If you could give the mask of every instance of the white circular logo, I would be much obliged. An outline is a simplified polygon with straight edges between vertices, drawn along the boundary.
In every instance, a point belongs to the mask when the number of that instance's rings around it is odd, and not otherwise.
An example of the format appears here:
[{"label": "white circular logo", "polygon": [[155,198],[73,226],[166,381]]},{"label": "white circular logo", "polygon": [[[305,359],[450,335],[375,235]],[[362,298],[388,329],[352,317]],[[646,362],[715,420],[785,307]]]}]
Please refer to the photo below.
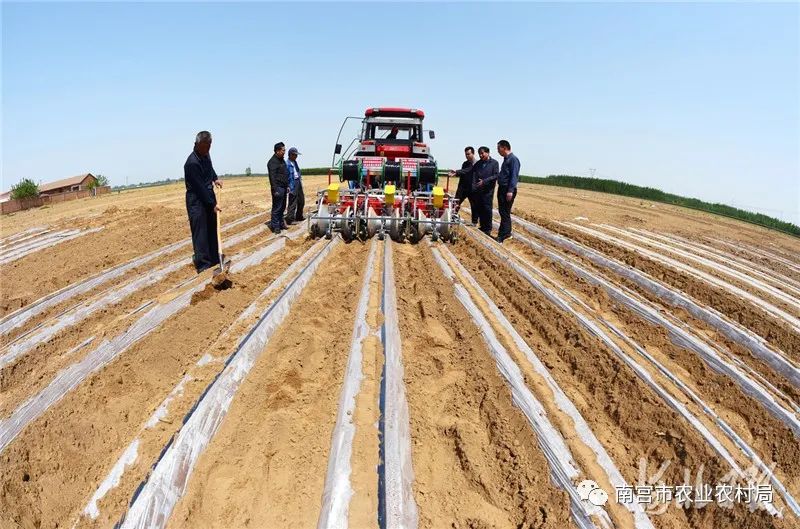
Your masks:
[{"label": "white circular logo", "polygon": [[603,489],[597,488],[590,492],[588,499],[590,503],[596,506],[601,507],[607,503],[608,499],[608,495]]}]

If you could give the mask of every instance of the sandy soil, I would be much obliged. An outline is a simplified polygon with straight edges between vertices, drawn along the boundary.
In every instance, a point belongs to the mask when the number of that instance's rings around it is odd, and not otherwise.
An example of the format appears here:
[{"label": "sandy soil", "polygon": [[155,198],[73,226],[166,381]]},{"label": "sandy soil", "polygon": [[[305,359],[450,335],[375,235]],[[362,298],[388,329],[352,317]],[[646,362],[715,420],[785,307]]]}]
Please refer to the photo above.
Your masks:
[{"label": "sandy soil", "polygon": [[[338,394],[350,341],[350,332],[367,246],[357,243],[337,247],[293,308],[293,317],[285,322],[266,348],[243,385],[221,429],[197,465],[195,476],[185,498],[177,507],[170,527],[307,527],[315,525],[318,516],[332,429],[335,420]],[[331,277],[341,277],[341,281],[331,282]]]},{"label": "sandy soil", "polygon": [[[198,301],[179,313],[104,368],[92,375],[23,431],[2,454],[2,501],[7,505],[16,505],[14,509],[0,508],[0,524],[18,522],[24,527],[49,526],[76,518],[116,458],[163,399],[254,297],[292,261],[308,243],[303,241],[291,251],[277,255],[263,266],[236,275],[234,287]],[[195,380],[185,389],[185,393],[197,395],[206,387],[201,380]],[[148,466],[146,452],[140,451],[143,472]],[[162,444],[154,447],[149,462],[160,452]],[[129,488],[127,497],[120,499],[123,506],[133,492]],[[173,427],[181,425],[177,420]]]},{"label": "sandy soil", "polygon": [[[671,372],[676,373],[720,415],[736,429],[738,434],[756,447],[759,453],[770,454],[778,464],[778,471],[794,494],[800,494],[800,467],[797,463],[800,452],[800,444],[789,429],[771,415],[753,398],[731,383],[728,378],[715,372],[690,351],[673,343],[663,328],[650,323],[634,312],[616,303],[600,288],[591,286],[560,266],[543,264],[537,267],[544,271],[559,284],[579,294],[582,300],[612,322],[667,366]],[[757,362],[751,362],[755,366],[760,367],[765,377],[775,381],[796,403],[800,397],[796,389],[772,371]],[[519,242],[513,242],[511,246],[533,263],[541,262],[542,257]],[[704,325],[698,320],[692,320],[695,328],[702,329]],[[730,340],[719,340],[718,343],[724,343]]]},{"label": "sandy soil", "polygon": [[510,393],[501,378],[487,349],[478,336],[479,332],[453,296],[452,288],[443,278],[429,253],[418,246],[399,246],[396,255],[398,276],[411,279],[398,285],[400,327],[405,339],[403,343],[412,430],[416,482],[415,493],[420,506],[420,526],[433,528],[451,525],[455,527],[571,527],[568,498],[550,482],[547,464],[537,446],[533,433],[519,410],[512,405]]},{"label": "sandy soil", "polygon": [[[300,237],[259,265],[238,273],[227,291],[207,290],[105,366],[89,375],[26,427],[0,453],[0,527],[111,527],[123,517],[130,501],[171,439],[182,429],[182,419],[222,369],[224,360],[278,292],[261,300],[262,291],[301,257],[313,242]],[[421,528],[573,527],[567,494],[554,484],[537,438],[513,399],[478,331],[425,245],[392,245],[414,468],[413,490]],[[368,248],[365,243],[340,244],[323,263],[242,384],[220,428],[201,457],[169,522],[170,527],[316,527],[331,441]],[[549,369],[629,483],[637,484],[640,460],[653,472],[665,461],[672,461],[662,478],[673,486],[684,482],[683,469],[703,470],[706,484],[722,479],[731,469],[696,428],[676,412],[607,346],[525,281],[504,262],[466,236],[451,249]],[[800,240],[757,227],[691,210],[591,192],[523,184],[514,212],[649,274],[750,329],[796,362],[800,361],[800,335],[736,295],[600,239],[577,232],[555,221],[600,223],[686,236],[800,281]],[[0,267],[0,319],[58,290],[189,236],[181,184],[120,193],[22,212],[0,219],[0,239],[45,224],[55,229],[104,227],[99,232],[37,251]],[[793,496],[800,497],[800,442],[790,429],[732,381],[708,368],[694,353],[672,342],[665,332],[568,271],[514,240],[503,247],[584,302],[581,314],[606,318],[649,352],[706,402],[768,464]],[[84,359],[100,340],[121,336],[140,314],[135,310],[195,276],[187,265],[57,333],[0,369],[0,433],[11,413],[65,369]],[[364,343],[362,366],[364,378],[355,406],[349,526],[375,527],[378,510],[378,435],[380,378],[383,361],[380,340],[374,335]],[[673,505],[663,514],[650,516],[657,529],[795,527],[799,519],[787,511],[783,520],[737,506],[683,510]],[[619,277],[605,275],[615,285],[625,285],[711,343],[724,348],[797,405],[800,390],[760,360],[701,321]],[[0,354],[22,336],[59,319],[65,311],[117,291],[145,269],[189,256],[185,247],[94,289],[58,303],[0,337]],[[231,237],[263,224],[269,201],[264,177],[226,181],[225,218],[228,222],[257,213],[261,215],[230,230]],[[93,520],[81,513],[125,450],[136,441],[136,456],[118,481],[98,502],[99,517]],[[749,462],[713,422],[704,416],[700,421],[745,468]],[[649,364],[645,370],[693,413],[703,413]],[[379,284],[373,284],[367,319],[373,329],[381,323]],[[265,231],[228,252],[250,252],[269,244]],[[544,396],[530,367],[510,348],[533,393]],[[553,402],[543,402],[570,445],[575,432],[557,418]],[[327,177],[307,178],[307,204]],[[148,420],[167,398],[168,412],[149,425]],[[561,252],[597,273],[607,272],[571,254]],[[257,299],[255,314],[236,320]],[[626,353],[639,359],[629,345],[616,341]],[[594,463],[580,452],[577,462],[590,466]],[[766,258],[757,251],[771,252],[782,259]],[[738,243],[734,248],[706,237]],[[617,527],[632,526],[616,515]],[[786,507],[776,492],[776,507]]]}]

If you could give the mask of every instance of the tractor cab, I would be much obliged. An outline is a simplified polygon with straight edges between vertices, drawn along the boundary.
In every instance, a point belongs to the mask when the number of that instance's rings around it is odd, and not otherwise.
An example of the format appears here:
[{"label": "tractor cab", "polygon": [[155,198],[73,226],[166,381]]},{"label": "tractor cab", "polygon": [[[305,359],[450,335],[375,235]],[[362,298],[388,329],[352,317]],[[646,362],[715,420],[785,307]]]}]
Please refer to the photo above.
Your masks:
[{"label": "tractor cab", "polygon": [[402,158],[417,158],[426,159],[430,157],[429,149],[423,138],[423,127],[424,111],[415,109],[395,108],[371,108],[366,110],[360,137],[360,142],[355,154],[356,157],[379,157],[392,161]]}]

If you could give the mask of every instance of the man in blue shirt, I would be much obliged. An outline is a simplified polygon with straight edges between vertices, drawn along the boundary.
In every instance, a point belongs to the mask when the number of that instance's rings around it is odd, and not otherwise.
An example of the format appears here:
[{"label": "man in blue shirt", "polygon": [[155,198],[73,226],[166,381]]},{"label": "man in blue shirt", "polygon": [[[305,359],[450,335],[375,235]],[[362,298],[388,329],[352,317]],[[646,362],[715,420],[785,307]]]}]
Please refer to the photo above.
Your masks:
[{"label": "man in blue shirt", "polygon": [[492,212],[494,187],[499,173],[499,163],[490,157],[490,149],[484,145],[478,149],[479,159],[473,167],[473,173],[472,177],[473,185],[473,192],[474,202],[471,198],[471,204],[473,208],[478,208],[479,230],[491,237],[492,221]]},{"label": "man in blue shirt", "polygon": [[216,230],[217,215],[221,210],[216,201],[212,186],[222,187],[222,183],[215,172],[209,154],[212,142],[211,134],[207,131],[201,131],[196,136],[193,151],[188,157],[184,166],[184,176],[186,191],[186,206],[189,219],[193,248],[193,263],[198,273],[219,264],[219,254]]},{"label": "man in blue shirt", "polygon": [[289,183],[289,188],[288,205],[286,219],[286,223],[290,224],[295,221],[300,221],[304,220],[303,214],[304,206],[304,195],[301,178],[301,172],[296,158],[301,154],[295,146],[288,150],[288,160],[287,164]]},{"label": "man in blue shirt", "polygon": [[521,164],[518,158],[512,153],[510,143],[506,140],[500,140],[497,145],[498,152],[504,159],[498,178],[498,208],[500,216],[500,225],[497,237],[498,242],[502,242],[511,237],[512,228],[511,221],[511,210],[517,193],[517,189]]}]

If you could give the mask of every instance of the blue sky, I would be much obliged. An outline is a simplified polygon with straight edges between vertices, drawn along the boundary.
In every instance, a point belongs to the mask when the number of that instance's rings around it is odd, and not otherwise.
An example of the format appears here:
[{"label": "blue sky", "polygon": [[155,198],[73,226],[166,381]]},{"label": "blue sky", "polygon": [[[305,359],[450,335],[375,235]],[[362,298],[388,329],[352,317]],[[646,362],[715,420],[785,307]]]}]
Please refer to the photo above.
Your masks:
[{"label": "blue sky", "polygon": [[328,165],[341,119],[378,105],[422,107],[437,136],[431,148],[442,166],[460,165],[464,144],[495,146],[497,139],[509,138],[526,174],[588,174],[591,167],[603,176],[756,210],[800,224],[800,14],[798,4],[426,4],[304,3],[184,4],[2,3],[2,190],[24,177],[44,182],[85,172],[106,174],[114,185],[180,177],[196,131],[207,128],[215,135],[212,156],[218,173],[263,172],[274,141],[299,146],[303,166]]}]

